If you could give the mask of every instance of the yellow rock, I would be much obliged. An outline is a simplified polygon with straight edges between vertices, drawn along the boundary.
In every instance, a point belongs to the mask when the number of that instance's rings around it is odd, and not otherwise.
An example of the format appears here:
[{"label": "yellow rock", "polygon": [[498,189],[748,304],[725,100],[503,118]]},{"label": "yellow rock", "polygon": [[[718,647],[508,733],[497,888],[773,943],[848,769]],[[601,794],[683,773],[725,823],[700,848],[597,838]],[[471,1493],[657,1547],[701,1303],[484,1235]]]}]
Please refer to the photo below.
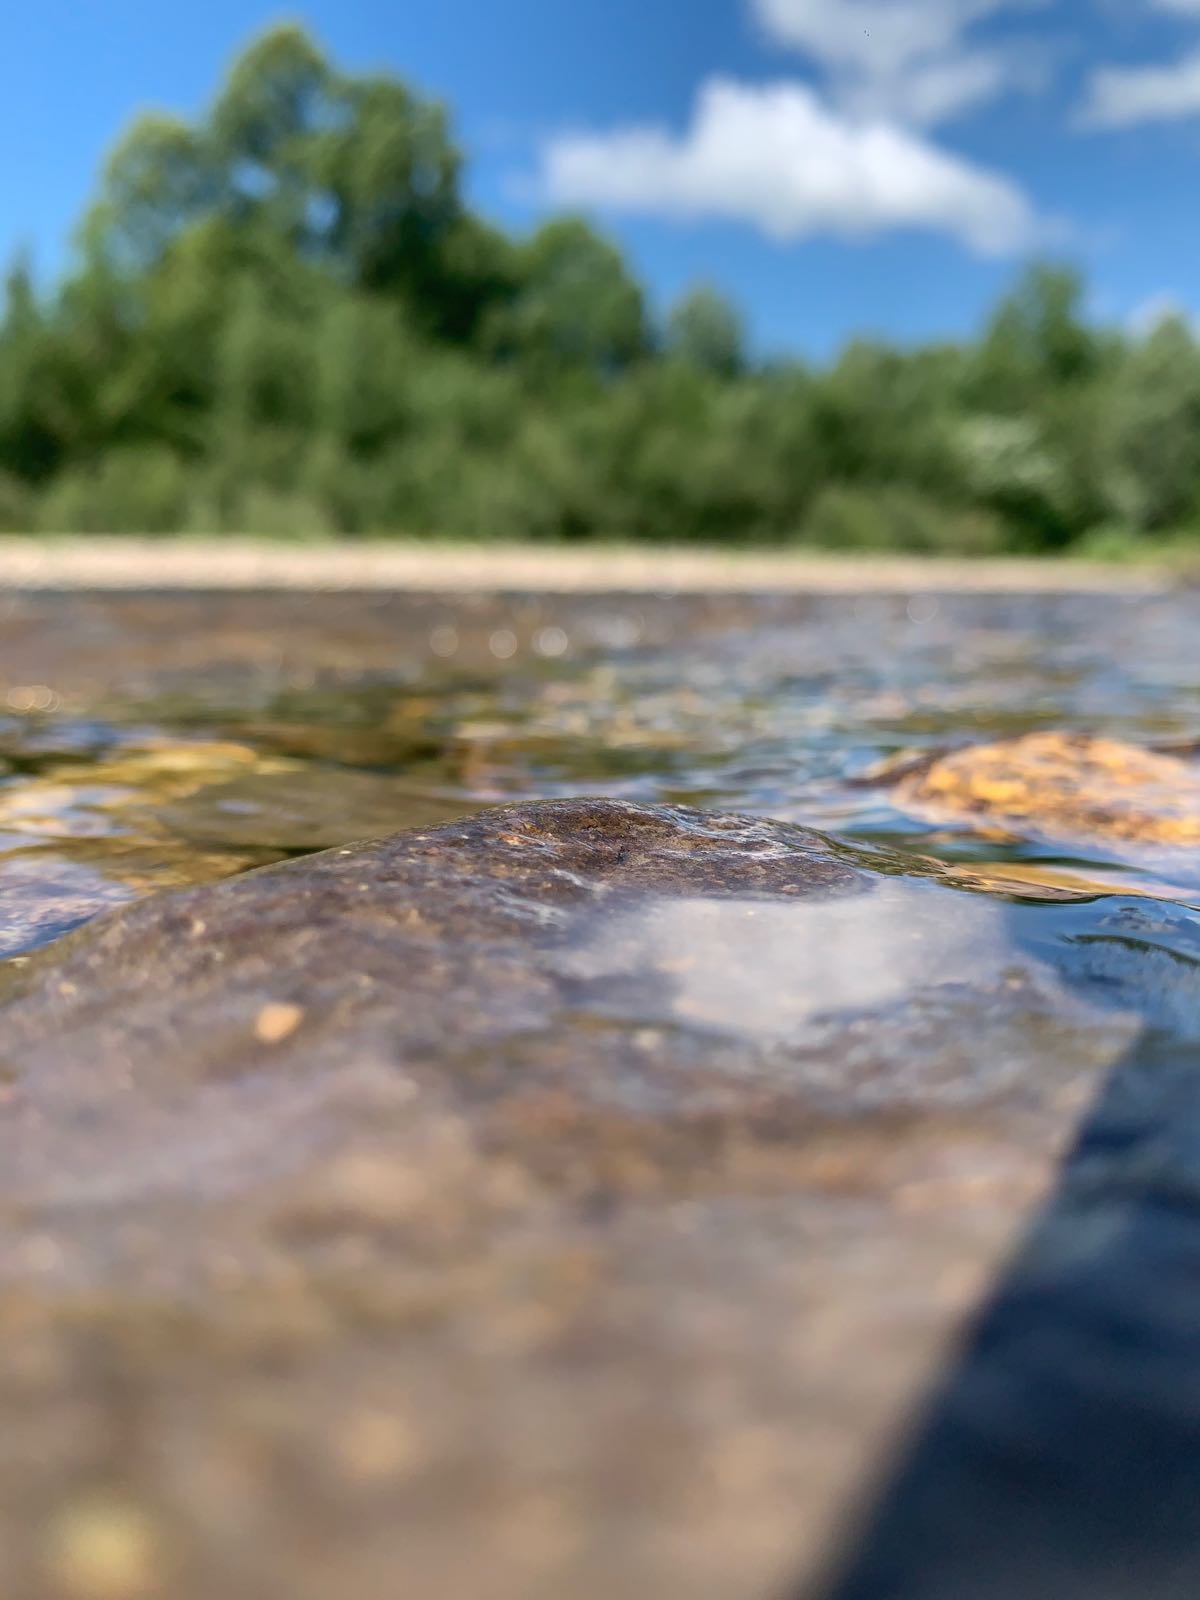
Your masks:
[{"label": "yellow rock", "polygon": [[151,1521],[141,1509],[120,1499],[94,1499],[71,1506],[52,1529],[47,1553],[49,1573],[57,1591],[72,1600],[150,1600],[151,1595],[163,1592],[159,1586],[164,1576],[161,1542]]},{"label": "yellow rock", "polygon": [[255,1036],[263,1043],[280,1043],[294,1033],[304,1019],[304,1009],[296,1004],[283,1002],[273,1002],[264,1006],[259,1012],[254,1025]]},{"label": "yellow rock", "polygon": [[1196,886],[1177,883],[1133,868],[1098,867],[1082,872],[1052,864],[995,861],[975,863],[969,866],[957,864],[948,869],[955,880],[967,885],[1050,900],[1091,899],[1104,894],[1193,901],[1196,897]]},{"label": "yellow rock", "polygon": [[64,762],[48,769],[34,779],[14,781],[0,791],[0,830],[57,837],[78,837],[123,830],[125,813],[189,796],[210,785],[225,783],[249,773],[289,772],[298,764],[282,758],[263,758],[250,747],[230,742],[209,741],[146,747],[85,765]]},{"label": "yellow rock", "polygon": [[964,749],[938,759],[929,768],[903,776],[892,791],[896,806],[938,823],[967,822],[992,828],[999,826],[1016,835],[1040,834],[1058,838],[1111,839],[1161,845],[1195,845],[1200,843],[1200,769],[1193,763],[1111,739],[1059,732],[1042,732]]}]

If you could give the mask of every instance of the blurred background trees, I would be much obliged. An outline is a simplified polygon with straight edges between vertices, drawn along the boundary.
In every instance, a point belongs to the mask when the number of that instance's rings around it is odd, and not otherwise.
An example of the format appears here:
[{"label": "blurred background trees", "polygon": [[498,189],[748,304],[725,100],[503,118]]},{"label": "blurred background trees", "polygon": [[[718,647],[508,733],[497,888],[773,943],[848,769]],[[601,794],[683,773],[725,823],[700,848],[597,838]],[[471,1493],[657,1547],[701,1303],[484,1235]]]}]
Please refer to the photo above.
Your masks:
[{"label": "blurred background trees", "polygon": [[524,238],[509,238],[470,212],[461,195],[461,159],[443,109],[390,77],[343,75],[298,27],[274,28],[241,55],[207,115],[196,123],[144,116],[116,147],[80,229],[74,267],[52,294],[39,295],[26,262],[16,261],[5,280],[0,337],[0,530],[250,533],[296,537],[428,534],[486,539],[638,539],[793,542],[858,550],[1126,552],[1200,531],[1200,345],[1183,319],[1169,317],[1136,339],[1089,325],[1077,276],[1046,264],[1028,268],[973,343],[904,350],[858,340],[827,369],[753,359],[738,314],[711,285],[698,284],[657,319],[618,250],[579,217],[554,218]]}]

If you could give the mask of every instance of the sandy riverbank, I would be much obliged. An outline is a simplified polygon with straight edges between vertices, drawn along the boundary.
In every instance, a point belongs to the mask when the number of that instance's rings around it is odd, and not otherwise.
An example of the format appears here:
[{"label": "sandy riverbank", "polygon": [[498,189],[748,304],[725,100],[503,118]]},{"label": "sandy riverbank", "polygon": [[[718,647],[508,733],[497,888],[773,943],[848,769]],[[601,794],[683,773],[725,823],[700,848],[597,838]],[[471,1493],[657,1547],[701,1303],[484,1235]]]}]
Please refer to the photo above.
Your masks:
[{"label": "sandy riverbank", "polygon": [[484,590],[547,592],[850,593],[869,591],[1152,593],[1178,585],[1181,575],[1164,567],[1027,559],[962,560],[912,557],[845,557],[783,552],[721,552],[675,548],[592,547],[581,549],[396,543],[292,545],[245,540],[194,541],[88,537],[47,539],[0,537],[0,589],[367,589],[457,593]]}]

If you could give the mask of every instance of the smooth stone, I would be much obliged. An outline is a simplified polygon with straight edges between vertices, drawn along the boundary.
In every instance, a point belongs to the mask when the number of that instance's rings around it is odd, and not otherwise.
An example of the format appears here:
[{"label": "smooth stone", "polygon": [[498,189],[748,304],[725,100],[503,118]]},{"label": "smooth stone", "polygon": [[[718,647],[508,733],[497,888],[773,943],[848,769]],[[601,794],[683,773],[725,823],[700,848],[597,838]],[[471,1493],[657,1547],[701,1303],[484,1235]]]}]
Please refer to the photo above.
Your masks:
[{"label": "smooth stone", "polygon": [[993,743],[974,745],[918,764],[898,778],[892,795],[897,806],[935,822],[962,821],[1024,837],[1190,847],[1200,843],[1200,767],[1195,762],[1112,739],[1047,730]]},{"label": "smooth stone", "polygon": [[[1082,945],[1073,972],[1021,942],[1018,908],[788,825],[597,800],[522,805],[144,900],[5,970],[0,1042],[0,1592],[42,1593],[63,1555],[119,1532],[179,1600],[268,1593],[392,1600],[400,1572],[407,1591],[508,1600],[609,1600],[618,1593],[715,1600],[766,1593],[815,1564],[889,1448],[1047,1181],[1095,1087],[1140,1032],[1136,1004],[1101,1005]],[[1046,906],[1035,914],[1050,932],[1079,908]]]}]

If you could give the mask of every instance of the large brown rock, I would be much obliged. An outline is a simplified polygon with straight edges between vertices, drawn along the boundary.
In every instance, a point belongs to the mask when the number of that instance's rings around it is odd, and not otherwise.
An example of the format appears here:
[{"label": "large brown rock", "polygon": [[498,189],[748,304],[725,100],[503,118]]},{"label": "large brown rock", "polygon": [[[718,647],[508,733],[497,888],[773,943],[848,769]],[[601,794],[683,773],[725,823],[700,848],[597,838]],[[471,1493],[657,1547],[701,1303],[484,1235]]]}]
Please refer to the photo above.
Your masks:
[{"label": "large brown rock", "polygon": [[7,969],[0,1044],[0,1593],[90,1600],[431,1595],[483,1600],[732,1599],[768,1593],[817,1558],[1041,1190],[1081,1107],[1138,1028],[1128,1012],[1099,1010],[1020,944],[1007,903],[912,876],[797,827],[606,801],[524,805],[145,900]]}]

